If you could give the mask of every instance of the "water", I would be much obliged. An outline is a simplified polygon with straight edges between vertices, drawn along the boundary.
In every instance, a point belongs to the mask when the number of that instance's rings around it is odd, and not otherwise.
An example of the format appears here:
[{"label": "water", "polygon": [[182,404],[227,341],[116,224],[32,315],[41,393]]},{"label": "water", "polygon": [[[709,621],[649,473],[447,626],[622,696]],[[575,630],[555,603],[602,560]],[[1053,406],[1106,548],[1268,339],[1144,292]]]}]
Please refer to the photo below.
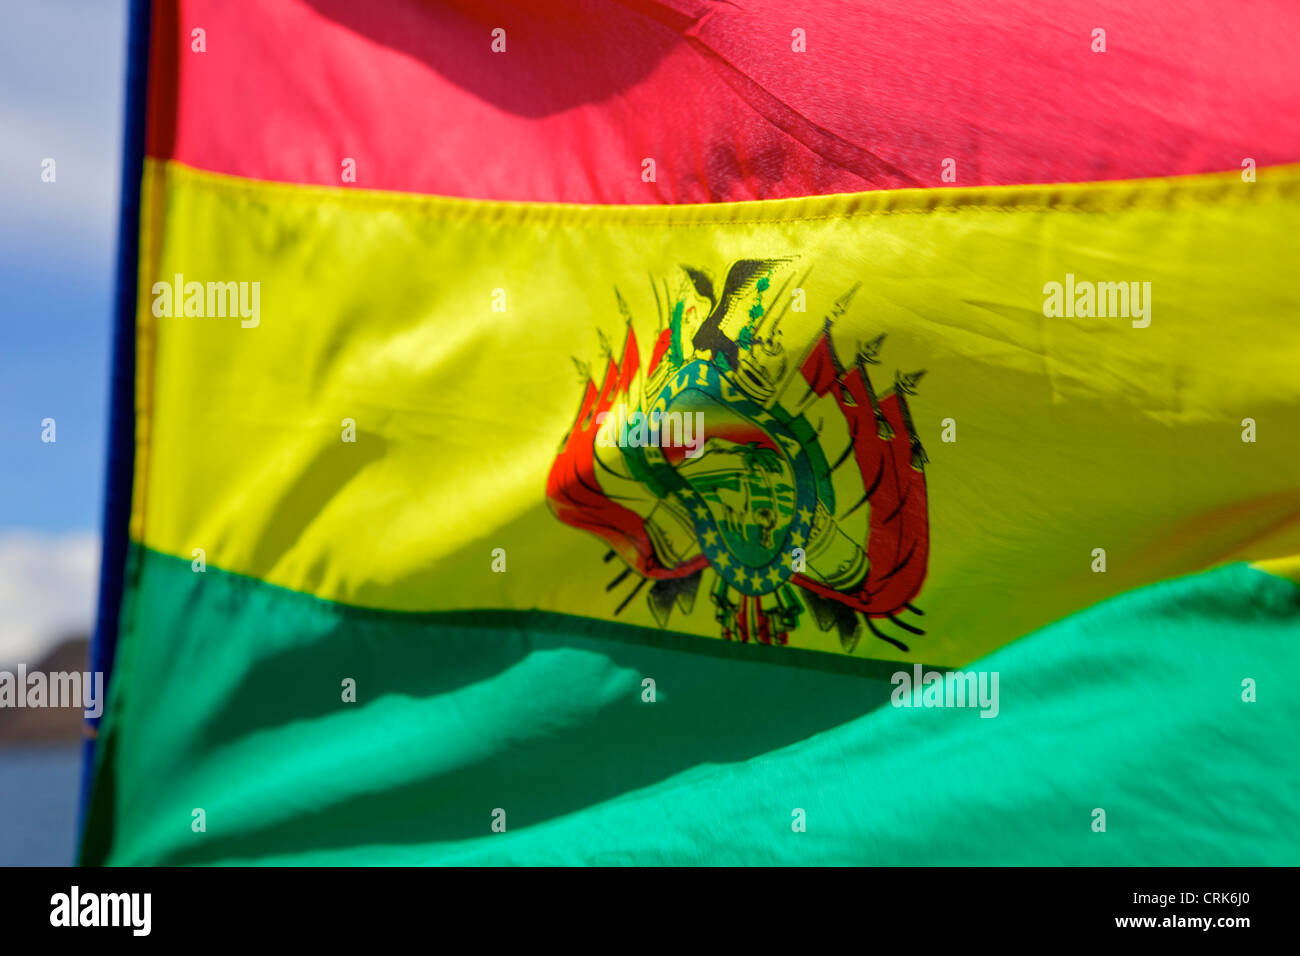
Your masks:
[{"label": "water", "polygon": [[81,748],[75,745],[11,746],[0,748],[0,866],[70,866],[74,860],[81,766]]}]

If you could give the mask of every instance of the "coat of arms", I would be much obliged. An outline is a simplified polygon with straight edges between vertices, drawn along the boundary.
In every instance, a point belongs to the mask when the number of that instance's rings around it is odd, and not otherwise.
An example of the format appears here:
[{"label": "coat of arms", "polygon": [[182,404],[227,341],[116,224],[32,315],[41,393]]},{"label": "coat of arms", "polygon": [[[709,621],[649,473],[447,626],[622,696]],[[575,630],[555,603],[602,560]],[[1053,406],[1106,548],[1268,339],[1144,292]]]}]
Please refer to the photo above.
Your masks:
[{"label": "coat of arms", "polygon": [[924,453],[907,404],[924,372],[896,373],[883,391],[873,384],[872,367],[881,365],[885,334],[856,341],[851,358],[841,358],[832,335],[859,286],[842,293],[808,342],[788,343],[781,325],[791,302],[792,259],[744,259],[731,264],[719,289],[705,270],[682,266],[671,280],[651,280],[659,306],[659,332],[647,360],[641,355],[624,298],[614,291],[627,328],[620,355],[604,339],[605,368],[598,387],[585,363],[575,360],[585,384],[579,410],[550,470],[547,491],[550,507],[564,523],[598,536],[608,547],[604,560],[623,564],[606,590],[631,588],[613,610],[617,615],[649,585],[645,598],[658,625],[666,628],[673,613],[692,614],[703,588],[723,638],[786,645],[792,632],[807,621],[824,631],[835,629],[844,652],[852,653],[865,632],[906,651],[901,634],[924,632],[902,616],[922,614],[912,603],[924,581],[929,552]]}]

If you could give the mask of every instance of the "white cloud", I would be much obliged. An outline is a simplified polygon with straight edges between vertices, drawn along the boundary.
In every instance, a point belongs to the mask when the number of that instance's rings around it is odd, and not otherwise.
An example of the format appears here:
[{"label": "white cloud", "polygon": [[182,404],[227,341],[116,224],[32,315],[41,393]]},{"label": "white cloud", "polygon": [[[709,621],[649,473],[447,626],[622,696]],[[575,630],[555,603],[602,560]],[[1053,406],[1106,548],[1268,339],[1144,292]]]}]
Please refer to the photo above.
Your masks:
[{"label": "white cloud", "polygon": [[[6,147],[0,158],[0,180],[8,185],[0,199],[0,209],[14,229],[14,241],[33,230],[56,237],[59,244],[85,245],[100,250],[110,250],[115,239],[118,180],[118,164],[115,152],[97,145],[41,115],[23,114],[0,102],[0,128],[5,129]],[[56,161],[56,182],[41,183],[42,162],[46,157]]]},{"label": "white cloud", "polygon": [[[0,31],[0,129],[4,145],[0,150],[0,249],[23,250],[35,238],[47,237],[52,247],[74,257],[91,254],[107,262],[115,243],[125,61],[125,8],[121,0],[62,0],[37,4],[14,4],[4,12],[4,29]],[[56,182],[42,183],[42,161],[48,157],[56,160]]]},{"label": "white cloud", "polygon": [[12,670],[20,661],[32,666],[61,640],[71,636],[88,636],[93,628],[98,582],[100,544],[97,534],[82,532],[59,535],[28,532],[0,531],[0,670]]}]

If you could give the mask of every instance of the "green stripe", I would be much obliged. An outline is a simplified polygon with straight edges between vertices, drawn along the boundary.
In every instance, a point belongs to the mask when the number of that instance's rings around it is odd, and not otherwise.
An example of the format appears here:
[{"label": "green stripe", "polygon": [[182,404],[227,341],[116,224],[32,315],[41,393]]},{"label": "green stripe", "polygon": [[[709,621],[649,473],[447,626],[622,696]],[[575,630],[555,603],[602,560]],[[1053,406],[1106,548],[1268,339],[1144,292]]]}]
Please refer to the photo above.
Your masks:
[{"label": "green stripe", "polygon": [[[380,843],[434,845],[483,836],[492,809],[507,803],[509,827],[537,824],[709,763],[745,760],[867,713],[888,698],[893,664],[761,646],[735,645],[555,615],[394,613],[347,607],[211,568],[197,575],[186,561],[137,547],[133,552],[119,663],[102,732],[109,766],[86,841],[85,859],[118,863],[189,863],[310,850],[335,851]],[[211,822],[202,838],[190,832],[191,810],[204,807]],[[343,704],[340,687],[345,676],[357,681],[358,703]],[[641,702],[645,676],[656,680],[657,703]],[[108,808],[116,806],[114,833],[106,830]]]},{"label": "green stripe", "polygon": [[[975,666],[1000,674],[1000,715],[986,720],[972,710],[889,707],[891,664],[866,675],[774,666],[751,649],[702,654],[620,631],[616,641],[565,627],[563,618],[390,614],[343,607],[210,568],[196,575],[184,561],[139,549],[132,554],[120,657],[101,738],[100,767],[82,858],[89,863],[455,863],[1280,864],[1300,861],[1300,774],[1293,743],[1300,720],[1300,588],[1240,564],[1132,592],[1013,643]],[[339,701],[344,677],[357,679],[359,702]],[[1241,701],[1241,680],[1258,680],[1258,703]],[[657,680],[658,702],[641,702],[641,679]],[[508,832],[490,832],[492,810],[506,809]],[[793,808],[806,810],[808,832],[791,832]],[[192,809],[206,810],[207,832],[191,832]],[[1096,807],[1107,810],[1107,833],[1090,829]]]}]

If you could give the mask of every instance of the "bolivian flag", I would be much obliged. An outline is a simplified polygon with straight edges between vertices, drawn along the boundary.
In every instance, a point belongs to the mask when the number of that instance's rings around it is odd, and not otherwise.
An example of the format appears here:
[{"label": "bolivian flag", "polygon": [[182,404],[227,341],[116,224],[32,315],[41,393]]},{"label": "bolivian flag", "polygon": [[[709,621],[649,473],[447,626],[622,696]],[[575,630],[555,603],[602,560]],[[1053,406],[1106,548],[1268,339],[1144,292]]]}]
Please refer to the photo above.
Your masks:
[{"label": "bolivian flag", "polygon": [[1300,854],[1300,589],[1300,292],[1296,271],[1300,192],[1296,5],[1064,3],[1001,0],[938,13],[903,2],[451,0],[165,0],[133,4],[131,97],[104,595],[96,652],[111,698],[97,735],[81,857],[86,863],[1293,864]]}]

